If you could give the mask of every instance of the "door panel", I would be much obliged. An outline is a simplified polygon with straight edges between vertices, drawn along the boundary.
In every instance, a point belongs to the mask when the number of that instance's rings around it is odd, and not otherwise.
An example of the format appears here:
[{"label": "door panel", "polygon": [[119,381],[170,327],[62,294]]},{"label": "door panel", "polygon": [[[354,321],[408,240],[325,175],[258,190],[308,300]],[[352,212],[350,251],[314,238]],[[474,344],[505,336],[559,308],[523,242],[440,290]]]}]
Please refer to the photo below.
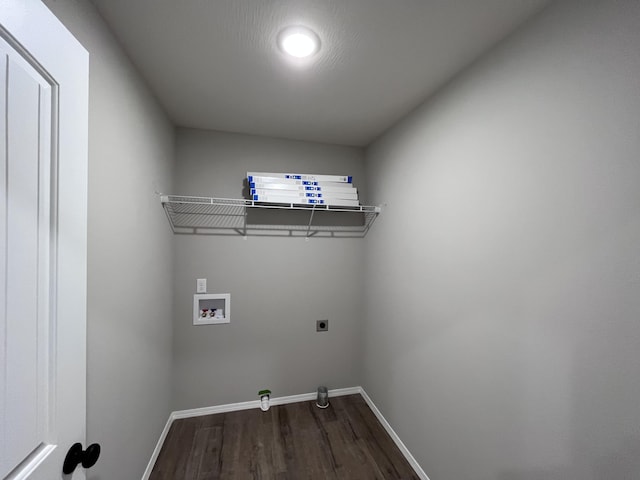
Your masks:
[{"label": "door panel", "polygon": [[44,134],[52,129],[50,95],[50,84],[2,41],[0,51],[5,59],[5,69],[0,72],[5,79],[1,94],[5,97],[4,132],[6,148],[0,165],[5,172],[5,205],[3,232],[6,239],[3,262],[5,266],[6,298],[4,305],[4,341],[6,352],[5,408],[7,440],[1,474],[5,476],[34,452],[47,443],[49,407],[52,403],[47,386],[51,370],[50,348],[51,335],[56,333],[50,327],[49,297],[50,293],[50,248],[53,242],[50,228],[50,174],[52,162],[51,135]]}]

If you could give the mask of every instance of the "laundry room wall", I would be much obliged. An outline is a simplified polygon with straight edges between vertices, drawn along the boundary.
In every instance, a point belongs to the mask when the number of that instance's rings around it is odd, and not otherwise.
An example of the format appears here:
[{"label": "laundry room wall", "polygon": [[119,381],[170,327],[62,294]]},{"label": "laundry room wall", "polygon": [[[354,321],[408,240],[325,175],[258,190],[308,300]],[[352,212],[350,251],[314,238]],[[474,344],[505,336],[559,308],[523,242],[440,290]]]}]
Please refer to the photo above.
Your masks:
[{"label": "laundry room wall", "polygon": [[597,1],[557,1],[448,85],[367,149],[366,164],[370,199],[387,205],[365,241],[364,387],[432,479],[562,480],[569,479],[635,478],[640,467],[639,365],[640,259],[640,122],[640,3],[635,0]]},{"label": "laundry room wall", "polygon": [[[363,244],[359,238],[273,238],[248,236],[175,235],[175,279],[173,409],[185,409],[258,399],[257,392],[263,388],[270,388],[275,396],[312,392],[320,385],[335,388],[356,386],[361,378],[361,339]],[[174,194],[242,199],[245,178],[248,171],[287,172],[354,175],[354,183],[365,198],[363,149],[253,136],[180,128],[177,134],[177,164]],[[200,326],[192,326],[192,306],[197,278],[208,278],[208,293],[231,293],[231,320],[229,324]],[[315,332],[318,319],[329,319],[329,331]]]}]

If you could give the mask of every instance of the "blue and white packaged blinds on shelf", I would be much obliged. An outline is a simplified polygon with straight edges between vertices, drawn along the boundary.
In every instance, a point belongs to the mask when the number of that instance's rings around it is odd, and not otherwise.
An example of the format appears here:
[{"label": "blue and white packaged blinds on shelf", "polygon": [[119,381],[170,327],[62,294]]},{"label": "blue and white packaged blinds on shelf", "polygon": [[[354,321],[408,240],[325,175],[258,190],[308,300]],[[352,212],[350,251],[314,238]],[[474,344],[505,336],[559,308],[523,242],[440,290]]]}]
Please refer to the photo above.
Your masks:
[{"label": "blue and white packaged blinds on shelf", "polygon": [[358,200],[357,191],[339,191],[331,192],[320,190],[315,190],[311,191],[307,190],[278,190],[258,188],[250,188],[250,195],[273,195],[297,197],[320,198],[336,198],[352,200]]},{"label": "blue and white packaged blinds on shelf", "polygon": [[269,178],[284,180],[320,181],[329,182],[352,183],[352,176],[330,175],[307,174],[287,173],[254,172],[248,172],[247,175],[249,182],[253,182],[252,177]]},{"label": "blue and white packaged blinds on shelf", "polygon": [[330,175],[287,173],[257,172],[247,172],[247,178],[252,200],[261,202],[299,204],[307,205],[311,204],[335,206],[359,206],[357,189],[353,185],[353,176],[339,175]]}]

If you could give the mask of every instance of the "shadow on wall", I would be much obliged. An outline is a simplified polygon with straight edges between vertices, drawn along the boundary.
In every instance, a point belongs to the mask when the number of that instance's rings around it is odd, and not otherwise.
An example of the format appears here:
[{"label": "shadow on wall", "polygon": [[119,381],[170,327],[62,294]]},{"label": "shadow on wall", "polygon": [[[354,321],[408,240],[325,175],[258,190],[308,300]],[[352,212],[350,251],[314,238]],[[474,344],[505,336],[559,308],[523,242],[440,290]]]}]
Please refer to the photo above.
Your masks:
[{"label": "shadow on wall", "polygon": [[[570,466],[563,466],[526,470],[511,470],[500,473],[496,480],[588,480],[602,480],[606,479],[619,480],[637,480],[640,475],[640,436],[635,437],[628,437],[619,444],[619,448],[605,455],[592,459],[590,472],[585,472]],[[619,472],[612,477],[612,472]]]},{"label": "shadow on wall", "polygon": [[507,471],[500,474],[496,480],[564,480],[577,479],[578,477],[572,472],[570,467],[556,467],[558,468],[544,469],[534,469],[526,471],[519,470]]},{"label": "shadow on wall", "polygon": [[536,468],[529,470],[506,470],[498,475],[497,480],[602,480],[606,479],[617,480],[637,480],[640,476],[640,436],[626,437],[624,441],[618,443],[618,448],[595,458],[585,464],[585,468],[589,468],[589,472],[574,466],[562,466],[542,468]]},{"label": "shadow on wall", "polygon": [[594,478],[601,479],[610,478],[610,472],[615,471],[626,473],[626,476],[617,477],[617,478],[630,480],[640,478],[640,436],[628,437],[624,441],[620,443],[617,449],[594,460],[593,465]]}]

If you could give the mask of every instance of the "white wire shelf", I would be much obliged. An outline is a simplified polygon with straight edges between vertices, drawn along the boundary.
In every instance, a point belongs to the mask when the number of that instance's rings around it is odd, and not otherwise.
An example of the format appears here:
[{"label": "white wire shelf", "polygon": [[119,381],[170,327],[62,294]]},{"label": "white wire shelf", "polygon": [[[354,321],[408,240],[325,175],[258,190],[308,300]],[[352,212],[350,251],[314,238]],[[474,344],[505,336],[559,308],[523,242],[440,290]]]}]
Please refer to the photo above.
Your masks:
[{"label": "white wire shelf", "polygon": [[342,207],[326,205],[312,205],[257,202],[252,200],[169,195],[161,195],[161,200],[173,232],[179,234],[202,234],[217,235],[315,237],[364,237],[371,227],[381,210],[379,206]]}]

